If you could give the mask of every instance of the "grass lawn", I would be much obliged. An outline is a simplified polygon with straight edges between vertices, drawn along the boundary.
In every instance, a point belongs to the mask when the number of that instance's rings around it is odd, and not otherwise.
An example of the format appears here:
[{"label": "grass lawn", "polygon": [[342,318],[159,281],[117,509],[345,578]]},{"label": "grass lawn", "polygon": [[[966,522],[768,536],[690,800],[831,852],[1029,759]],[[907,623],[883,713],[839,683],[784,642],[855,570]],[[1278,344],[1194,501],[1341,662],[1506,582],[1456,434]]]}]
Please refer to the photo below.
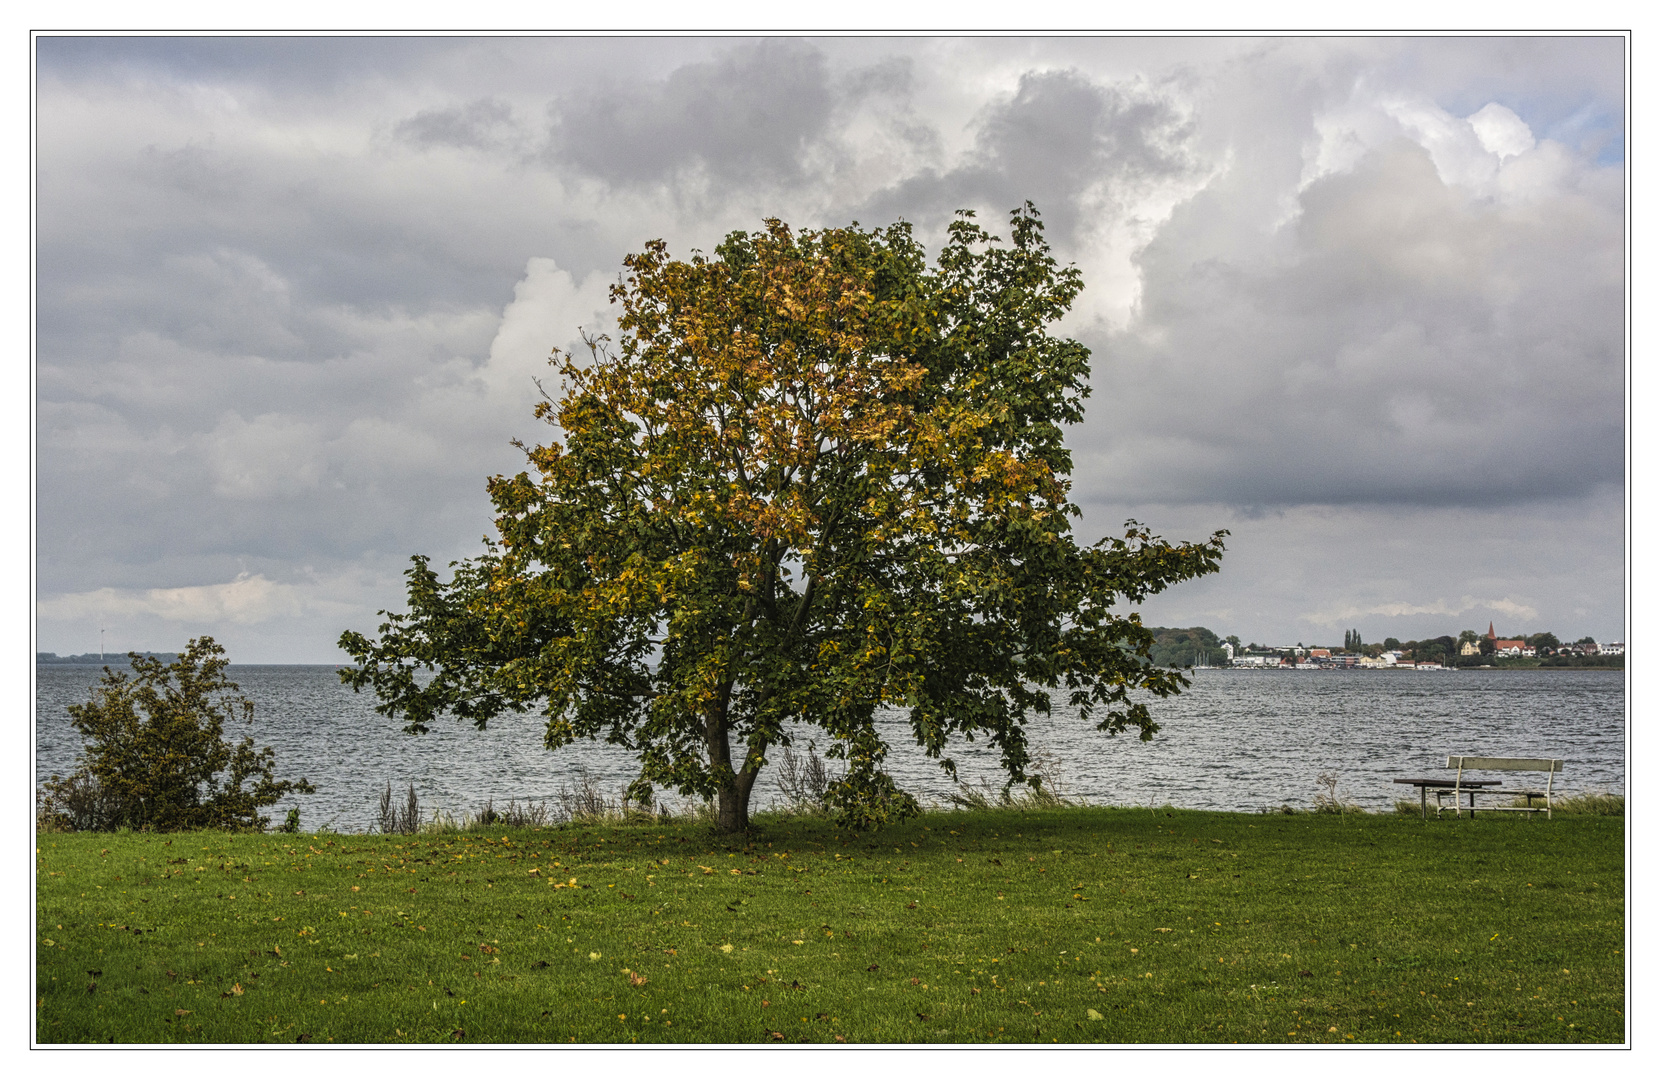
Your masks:
[{"label": "grass lawn", "polygon": [[146,1043],[661,1042],[1577,1043],[1625,1041],[1624,818],[1510,815],[1421,823],[1415,815],[1271,816],[1139,809],[942,812],[874,834],[856,835],[820,819],[763,817],[754,835],[734,842],[686,822],[422,835],[42,834],[37,854],[37,1041]]}]

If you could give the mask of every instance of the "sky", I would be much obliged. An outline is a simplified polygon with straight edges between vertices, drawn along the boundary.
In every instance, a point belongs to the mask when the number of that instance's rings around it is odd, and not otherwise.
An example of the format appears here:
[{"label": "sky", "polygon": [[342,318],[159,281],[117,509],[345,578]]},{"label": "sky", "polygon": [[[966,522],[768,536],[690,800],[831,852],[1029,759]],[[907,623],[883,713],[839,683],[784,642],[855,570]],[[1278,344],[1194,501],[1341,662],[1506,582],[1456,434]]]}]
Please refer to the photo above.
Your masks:
[{"label": "sky", "polygon": [[998,233],[1011,207],[1034,201],[1059,259],[1081,269],[1086,289],[1058,330],[1092,349],[1092,398],[1070,438],[1079,538],[1091,543],[1133,517],[1173,540],[1231,532],[1221,572],[1147,600],[1143,621],[1280,644],[1416,638],[1466,630],[1624,637],[1626,464],[1625,43],[1619,38],[137,38],[36,38],[35,433],[35,618],[39,651],[170,650],[209,633],[244,663],[337,663],[342,630],[374,631],[380,609],[401,610],[409,555],[445,562],[479,553],[492,523],[485,478],[526,467],[512,440],[548,441],[532,413],[549,351],[610,325],[606,293],[626,255],[661,237],[680,256],[775,215],[800,228],[909,221],[932,251],[959,207]]}]

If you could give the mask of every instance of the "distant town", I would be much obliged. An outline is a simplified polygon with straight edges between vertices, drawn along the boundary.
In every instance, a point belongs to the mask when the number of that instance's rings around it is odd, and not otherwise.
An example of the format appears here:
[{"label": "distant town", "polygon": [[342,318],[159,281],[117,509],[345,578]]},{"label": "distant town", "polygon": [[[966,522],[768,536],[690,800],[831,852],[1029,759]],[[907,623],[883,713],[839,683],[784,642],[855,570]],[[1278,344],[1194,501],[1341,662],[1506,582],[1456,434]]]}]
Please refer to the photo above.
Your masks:
[{"label": "distant town", "polygon": [[1566,643],[1549,631],[1508,637],[1499,636],[1491,623],[1485,635],[1469,630],[1407,643],[1390,636],[1378,643],[1365,643],[1359,630],[1346,631],[1343,645],[1242,643],[1237,636],[1220,637],[1206,628],[1150,628],[1157,640],[1151,657],[1157,666],[1182,667],[1285,668],[1443,670],[1480,667],[1529,668],[1587,667],[1624,669],[1624,642],[1598,642],[1590,636]]}]

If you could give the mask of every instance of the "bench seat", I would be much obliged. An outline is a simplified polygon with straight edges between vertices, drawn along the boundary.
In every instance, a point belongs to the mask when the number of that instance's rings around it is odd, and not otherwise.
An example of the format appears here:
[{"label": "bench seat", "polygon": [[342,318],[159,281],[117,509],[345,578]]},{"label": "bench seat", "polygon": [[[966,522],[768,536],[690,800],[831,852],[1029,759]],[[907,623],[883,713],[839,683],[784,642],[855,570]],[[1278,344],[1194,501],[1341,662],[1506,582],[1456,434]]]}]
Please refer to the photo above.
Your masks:
[{"label": "bench seat", "polygon": [[[1506,758],[1467,756],[1448,756],[1446,767],[1456,770],[1453,784],[1443,789],[1436,789],[1438,818],[1444,808],[1442,802],[1443,795],[1452,795],[1456,817],[1463,809],[1474,817],[1477,812],[1515,812],[1531,814],[1544,812],[1549,820],[1552,812],[1552,789],[1555,776],[1562,771],[1562,759]],[[1507,788],[1485,784],[1478,786],[1464,784],[1466,771],[1519,772],[1545,772],[1548,778],[1543,790],[1528,788]],[[1531,804],[1523,806],[1497,805],[1477,805],[1474,796],[1479,794],[1485,796],[1498,796],[1510,799],[1523,797]],[[1458,801],[1462,794],[1468,797],[1469,805],[1461,808]],[[1545,805],[1537,807],[1532,805],[1533,798],[1543,798]]]}]

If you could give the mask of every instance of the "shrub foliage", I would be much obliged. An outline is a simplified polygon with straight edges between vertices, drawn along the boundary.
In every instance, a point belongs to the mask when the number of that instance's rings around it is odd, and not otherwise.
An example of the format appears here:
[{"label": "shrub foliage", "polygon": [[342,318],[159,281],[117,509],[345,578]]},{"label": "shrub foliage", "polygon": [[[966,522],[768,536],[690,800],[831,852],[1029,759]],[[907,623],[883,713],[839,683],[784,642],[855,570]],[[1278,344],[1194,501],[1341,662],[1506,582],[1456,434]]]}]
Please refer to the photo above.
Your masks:
[{"label": "shrub foliage", "polygon": [[79,831],[127,828],[166,831],[200,828],[265,829],[270,819],[257,813],[289,793],[310,793],[316,789],[305,780],[277,780],[273,775],[276,760],[270,747],[256,750],[251,736],[234,745],[223,737],[227,723],[251,725],[255,705],[223,673],[228,662],[222,647],[206,636],[192,640],[184,654],[171,663],[129,652],[132,674],[107,668],[90,701],[68,707],[73,724],[88,741],[70,777],[54,776],[42,787],[41,820],[47,827]]}]

